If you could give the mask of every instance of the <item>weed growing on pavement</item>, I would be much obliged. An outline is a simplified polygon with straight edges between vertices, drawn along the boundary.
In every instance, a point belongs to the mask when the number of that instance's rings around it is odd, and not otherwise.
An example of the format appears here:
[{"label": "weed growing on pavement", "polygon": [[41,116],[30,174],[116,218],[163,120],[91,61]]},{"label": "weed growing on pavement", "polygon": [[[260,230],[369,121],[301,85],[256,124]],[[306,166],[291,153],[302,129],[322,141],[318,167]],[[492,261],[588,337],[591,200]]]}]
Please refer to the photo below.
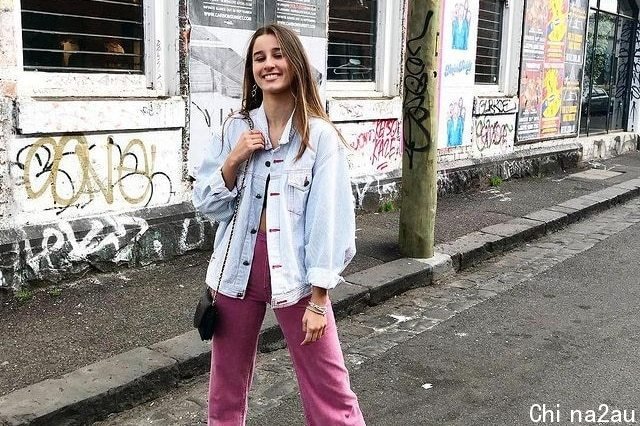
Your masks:
[{"label": "weed growing on pavement", "polygon": [[51,297],[60,297],[62,294],[62,289],[61,289],[57,287],[52,287],[54,288],[50,288],[47,292]]},{"label": "weed growing on pavement", "polygon": [[27,289],[22,289],[15,293],[15,297],[18,302],[18,303],[22,304],[27,302],[33,298],[33,292]]},{"label": "weed growing on pavement", "polygon": [[490,184],[490,186],[495,187],[499,186],[503,183],[503,179],[501,177],[497,176],[493,176],[489,178]]},{"label": "weed growing on pavement", "polygon": [[394,203],[391,201],[385,201],[379,208],[379,212],[392,212],[396,210]]}]

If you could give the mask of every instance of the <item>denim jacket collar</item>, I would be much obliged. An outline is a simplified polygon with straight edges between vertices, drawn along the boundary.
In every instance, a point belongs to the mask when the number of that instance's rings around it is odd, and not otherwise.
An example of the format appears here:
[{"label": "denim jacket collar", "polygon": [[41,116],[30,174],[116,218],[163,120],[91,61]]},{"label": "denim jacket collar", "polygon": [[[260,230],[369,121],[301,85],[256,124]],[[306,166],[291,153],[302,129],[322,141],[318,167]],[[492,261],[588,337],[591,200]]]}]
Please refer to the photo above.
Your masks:
[{"label": "denim jacket collar", "polygon": [[[274,148],[269,136],[268,122],[264,108],[264,102],[260,106],[260,107],[250,112],[250,116],[254,122],[255,129],[261,131],[265,136],[265,150],[270,150]],[[296,132],[295,128],[293,126],[293,117],[295,112],[295,108],[286,124],[279,142],[279,145],[284,145],[291,142],[295,136]]]}]

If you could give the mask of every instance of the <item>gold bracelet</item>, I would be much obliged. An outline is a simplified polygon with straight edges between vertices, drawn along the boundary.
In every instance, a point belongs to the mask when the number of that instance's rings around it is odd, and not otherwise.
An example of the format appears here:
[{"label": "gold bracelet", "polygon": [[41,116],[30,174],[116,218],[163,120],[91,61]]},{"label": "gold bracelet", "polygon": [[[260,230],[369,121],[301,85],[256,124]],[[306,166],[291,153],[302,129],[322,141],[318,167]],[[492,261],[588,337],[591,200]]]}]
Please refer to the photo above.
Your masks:
[{"label": "gold bracelet", "polygon": [[317,314],[325,316],[327,311],[327,307],[325,306],[321,306],[309,300],[308,304],[307,309]]}]

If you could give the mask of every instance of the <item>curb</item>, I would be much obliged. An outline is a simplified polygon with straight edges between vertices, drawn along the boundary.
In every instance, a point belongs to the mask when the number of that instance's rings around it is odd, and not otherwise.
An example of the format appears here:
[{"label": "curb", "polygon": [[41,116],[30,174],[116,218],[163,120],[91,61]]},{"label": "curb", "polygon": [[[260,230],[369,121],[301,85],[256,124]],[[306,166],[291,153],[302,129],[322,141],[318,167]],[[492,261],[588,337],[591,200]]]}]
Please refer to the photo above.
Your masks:
[{"label": "curb", "polygon": [[[155,398],[178,385],[179,381],[209,371],[210,344],[200,340],[196,329],[168,340],[146,347],[141,347],[89,365],[54,379],[48,379],[0,397],[0,426],[67,424],[85,424],[105,418],[110,413],[125,410]],[[530,240],[556,231],[574,222],[640,195],[640,177],[534,212],[507,222],[489,226],[435,247],[436,255],[428,259],[402,258],[346,276],[345,282],[332,291],[333,308],[337,320],[357,313],[411,289],[429,285]],[[283,338],[272,311],[268,310],[260,334],[259,351],[266,352],[285,347]]]}]

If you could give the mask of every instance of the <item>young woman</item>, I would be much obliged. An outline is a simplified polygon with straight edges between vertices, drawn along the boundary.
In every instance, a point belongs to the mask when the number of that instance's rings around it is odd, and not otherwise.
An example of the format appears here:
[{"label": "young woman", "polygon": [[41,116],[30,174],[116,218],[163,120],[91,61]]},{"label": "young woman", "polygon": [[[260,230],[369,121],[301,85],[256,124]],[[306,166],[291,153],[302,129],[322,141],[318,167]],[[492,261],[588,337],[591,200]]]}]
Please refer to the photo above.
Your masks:
[{"label": "young woman", "polygon": [[340,274],[355,254],[355,221],[345,145],[323,108],[307,57],[299,39],[293,31],[281,25],[269,25],[256,31],[250,40],[245,65],[242,109],[224,122],[221,138],[212,143],[200,169],[194,188],[193,201],[196,208],[219,222],[214,243],[214,251],[207,273],[207,284],[215,291],[222,270],[216,303],[220,319],[213,338],[208,423],[218,425],[243,425],[246,418],[248,395],[253,373],[259,332],[267,304],[271,305],[285,337],[297,376],[307,425],[365,425],[355,394],[351,390],[339,342],[328,292],[342,281]]}]

